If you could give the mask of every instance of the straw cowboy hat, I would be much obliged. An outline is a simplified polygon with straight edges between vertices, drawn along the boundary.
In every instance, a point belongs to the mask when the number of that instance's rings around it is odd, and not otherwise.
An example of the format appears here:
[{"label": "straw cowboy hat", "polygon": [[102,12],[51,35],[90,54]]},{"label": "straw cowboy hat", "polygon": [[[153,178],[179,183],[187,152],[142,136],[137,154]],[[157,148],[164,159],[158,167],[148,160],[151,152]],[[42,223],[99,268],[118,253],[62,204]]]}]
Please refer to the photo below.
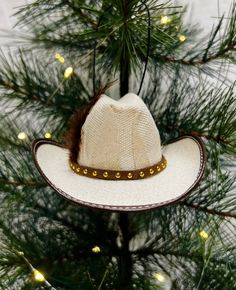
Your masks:
[{"label": "straw cowboy hat", "polygon": [[104,94],[95,100],[82,121],[75,125],[71,132],[72,136],[71,144],[66,147],[54,141],[46,139],[41,139],[34,141],[32,148],[35,163],[40,173],[49,185],[61,195],[67,199],[83,206],[116,211],[141,211],[164,206],[175,202],[185,197],[196,187],[203,175],[206,160],[204,147],[200,139],[192,136],[183,136],[162,147],[158,130],[150,112],[140,97],[132,93],[128,93],[117,101],[110,98]]}]

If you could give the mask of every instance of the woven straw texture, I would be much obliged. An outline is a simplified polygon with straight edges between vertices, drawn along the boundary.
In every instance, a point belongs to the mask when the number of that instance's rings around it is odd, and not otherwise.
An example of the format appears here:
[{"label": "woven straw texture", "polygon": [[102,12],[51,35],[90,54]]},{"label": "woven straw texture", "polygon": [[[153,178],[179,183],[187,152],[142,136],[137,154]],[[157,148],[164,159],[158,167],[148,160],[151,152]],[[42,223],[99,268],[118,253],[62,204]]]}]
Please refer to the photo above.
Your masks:
[{"label": "woven straw texture", "polygon": [[103,169],[116,170],[134,170],[150,166],[157,163],[161,160],[161,152],[160,137],[154,121],[149,111],[143,101],[137,95],[129,93],[118,101],[114,100],[103,94],[90,112],[82,128],[80,151],[78,159],[78,163],[84,166]]}]

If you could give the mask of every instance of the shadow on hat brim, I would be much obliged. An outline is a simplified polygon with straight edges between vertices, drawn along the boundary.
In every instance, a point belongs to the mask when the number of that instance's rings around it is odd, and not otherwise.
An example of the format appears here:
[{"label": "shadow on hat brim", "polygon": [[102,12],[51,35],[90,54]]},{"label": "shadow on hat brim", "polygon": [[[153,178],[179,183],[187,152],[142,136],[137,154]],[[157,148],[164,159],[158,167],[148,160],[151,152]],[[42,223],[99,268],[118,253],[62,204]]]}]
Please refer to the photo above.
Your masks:
[{"label": "shadow on hat brim", "polygon": [[138,180],[102,180],[79,175],[73,172],[69,166],[69,151],[60,144],[54,141],[46,139],[39,139],[34,141],[32,145],[33,158],[37,168],[41,175],[52,188],[65,198],[79,205],[104,210],[129,212],[150,210],[176,203],[189,195],[194,188],[198,185],[203,176],[206,164],[206,157],[205,148],[200,138],[189,136],[183,136],[173,140],[163,147],[163,154],[166,158],[168,162],[167,167],[160,173],[154,176]]}]

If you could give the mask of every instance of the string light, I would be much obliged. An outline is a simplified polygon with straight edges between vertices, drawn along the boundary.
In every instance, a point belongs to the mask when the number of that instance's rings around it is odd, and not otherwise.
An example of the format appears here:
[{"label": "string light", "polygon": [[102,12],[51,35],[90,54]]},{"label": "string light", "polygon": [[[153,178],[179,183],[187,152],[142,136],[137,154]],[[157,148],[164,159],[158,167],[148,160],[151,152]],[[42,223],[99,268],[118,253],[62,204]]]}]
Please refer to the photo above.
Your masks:
[{"label": "string light", "polygon": [[172,19],[167,16],[161,16],[160,24],[161,23],[163,25],[169,24],[172,20]]},{"label": "string light", "polygon": [[45,133],[44,137],[48,139],[49,139],[53,136],[48,132],[46,133]]},{"label": "string light", "polygon": [[64,63],[65,61],[64,57],[62,56],[58,53],[55,54],[55,59],[57,59],[60,63]]},{"label": "string light", "polygon": [[180,35],[179,37],[179,41],[182,42],[183,42],[187,39],[186,38],[184,35]]},{"label": "string light", "polygon": [[24,140],[27,138],[27,134],[24,132],[20,132],[17,137],[19,138],[17,139]]},{"label": "string light", "polygon": [[34,277],[36,281],[43,282],[45,282],[45,278],[42,273],[41,273],[37,270],[35,269],[33,272]]},{"label": "string light", "polygon": [[[106,37],[99,42],[97,44],[95,47],[96,48],[100,47],[103,43],[105,43],[108,38],[117,30],[124,24],[122,23],[121,23],[115,27]],[[76,68],[80,62],[81,63],[84,60],[89,56],[94,53],[94,48],[92,48],[92,49],[87,52],[89,53],[87,53],[82,57],[75,63],[74,62],[74,67]],[[59,84],[52,94],[49,97],[47,103],[53,98],[60,88],[61,86],[65,81],[65,79],[63,79]],[[73,69],[72,67],[72,71],[73,73]],[[66,78],[68,77],[63,76]]]},{"label": "string light", "polygon": [[67,68],[66,69],[64,73],[64,76],[66,79],[70,77],[71,76],[73,72],[73,68],[71,66]]},{"label": "string light", "polygon": [[199,236],[206,240],[209,238],[208,234],[203,230],[199,232]]},{"label": "string light", "polygon": [[97,253],[99,253],[101,250],[99,246],[96,246],[92,248],[92,252]]},{"label": "string light", "polygon": [[33,276],[36,281],[44,283],[45,285],[46,286],[52,290],[56,290],[45,278],[43,274],[33,267],[33,266],[27,258],[25,257],[24,252],[20,251],[16,251],[15,253],[24,260],[24,261],[29,267]]},{"label": "string light", "polygon": [[165,278],[161,273],[157,272],[155,274],[155,278],[160,282],[164,282],[165,280]]}]

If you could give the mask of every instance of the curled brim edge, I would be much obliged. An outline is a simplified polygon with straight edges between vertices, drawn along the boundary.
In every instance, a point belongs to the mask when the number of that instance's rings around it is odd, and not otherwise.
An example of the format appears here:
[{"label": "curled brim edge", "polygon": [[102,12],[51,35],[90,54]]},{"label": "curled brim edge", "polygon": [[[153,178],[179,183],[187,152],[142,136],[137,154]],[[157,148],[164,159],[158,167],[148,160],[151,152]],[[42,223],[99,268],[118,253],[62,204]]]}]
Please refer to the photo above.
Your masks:
[{"label": "curled brim edge", "polygon": [[168,162],[167,168],[161,173],[149,178],[137,180],[107,180],[95,179],[78,175],[70,169],[68,160],[69,152],[63,145],[52,140],[44,139],[38,139],[33,142],[32,149],[33,159],[40,174],[51,187],[66,199],[82,206],[98,209],[127,212],[144,211],[159,208],[176,203],[188,196],[199,183],[203,176],[206,164],[206,154],[204,145],[201,139],[197,137],[186,135],[173,140],[161,149]]}]

